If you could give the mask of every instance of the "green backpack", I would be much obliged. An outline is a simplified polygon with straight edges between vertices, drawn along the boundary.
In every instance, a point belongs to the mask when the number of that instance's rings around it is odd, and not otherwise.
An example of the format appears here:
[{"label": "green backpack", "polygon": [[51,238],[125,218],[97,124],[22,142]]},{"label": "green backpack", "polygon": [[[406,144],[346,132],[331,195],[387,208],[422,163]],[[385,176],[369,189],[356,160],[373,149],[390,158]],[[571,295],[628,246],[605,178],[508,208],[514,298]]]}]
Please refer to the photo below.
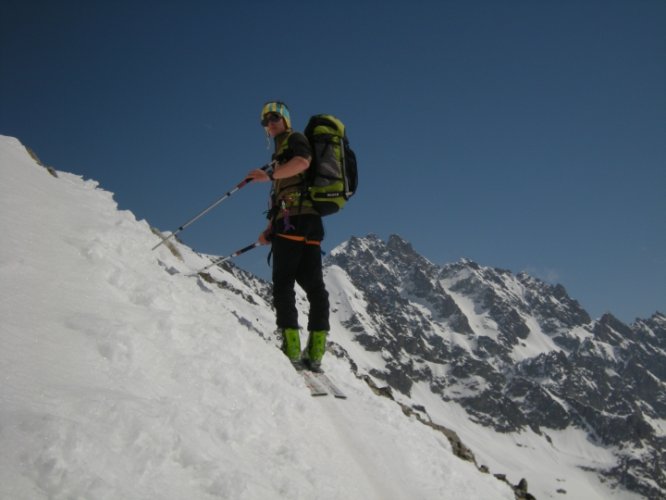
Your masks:
[{"label": "green backpack", "polygon": [[315,209],[323,216],[334,214],[343,208],[349,198],[355,194],[358,181],[356,155],[349,145],[344,124],[338,119],[331,115],[319,114],[311,117],[305,129],[304,134],[309,140],[313,153],[311,164],[306,173],[306,185],[309,197]]}]

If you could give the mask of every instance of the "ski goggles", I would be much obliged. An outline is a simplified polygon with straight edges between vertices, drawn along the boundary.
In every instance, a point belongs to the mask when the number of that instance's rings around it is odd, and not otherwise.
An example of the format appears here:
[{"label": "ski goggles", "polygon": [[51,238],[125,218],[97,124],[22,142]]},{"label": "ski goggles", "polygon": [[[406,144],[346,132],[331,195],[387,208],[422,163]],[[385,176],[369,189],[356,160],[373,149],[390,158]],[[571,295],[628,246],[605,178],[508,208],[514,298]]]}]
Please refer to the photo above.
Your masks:
[{"label": "ski goggles", "polygon": [[274,123],[278,122],[284,118],[279,114],[275,113],[267,113],[263,118],[261,121],[261,126],[265,127],[270,123]]}]

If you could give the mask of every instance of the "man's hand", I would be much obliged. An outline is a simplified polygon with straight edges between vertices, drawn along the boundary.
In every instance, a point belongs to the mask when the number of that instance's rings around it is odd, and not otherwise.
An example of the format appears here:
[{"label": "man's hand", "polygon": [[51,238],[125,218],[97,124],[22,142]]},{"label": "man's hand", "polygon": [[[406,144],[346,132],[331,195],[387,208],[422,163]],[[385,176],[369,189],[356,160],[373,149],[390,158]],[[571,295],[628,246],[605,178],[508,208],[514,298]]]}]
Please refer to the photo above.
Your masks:
[{"label": "man's hand", "polygon": [[246,179],[250,179],[253,181],[261,182],[265,182],[270,181],[270,179],[266,171],[265,171],[261,169],[254,169],[247,173]]},{"label": "man's hand", "polygon": [[259,236],[258,240],[261,245],[265,245],[270,244],[271,238],[272,237],[270,228],[268,228],[262,232]]}]

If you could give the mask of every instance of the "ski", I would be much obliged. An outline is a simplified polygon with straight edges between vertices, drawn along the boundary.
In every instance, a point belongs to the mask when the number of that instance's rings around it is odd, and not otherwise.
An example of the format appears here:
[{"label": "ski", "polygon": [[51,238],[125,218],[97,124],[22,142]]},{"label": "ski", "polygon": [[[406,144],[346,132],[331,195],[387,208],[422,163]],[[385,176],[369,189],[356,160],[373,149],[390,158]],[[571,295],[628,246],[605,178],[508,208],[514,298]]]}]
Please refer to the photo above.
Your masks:
[{"label": "ski", "polygon": [[326,373],[322,372],[315,372],[305,369],[297,370],[302,376],[312,396],[325,396],[331,393],[335,398],[342,399],[346,399],[347,397],[345,393],[334,383]]},{"label": "ski", "polygon": [[312,396],[324,396],[328,395],[328,391],[324,383],[319,380],[315,375],[315,373],[306,370],[302,370],[298,372],[303,376],[306,385],[310,391]]},{"label": "ski", "polygon": [[317,380],[319,382],[336,398],[341,399],[346,399],[347,397],[345,393],[330,379],[326,373],[322,372],[310,372]]}]

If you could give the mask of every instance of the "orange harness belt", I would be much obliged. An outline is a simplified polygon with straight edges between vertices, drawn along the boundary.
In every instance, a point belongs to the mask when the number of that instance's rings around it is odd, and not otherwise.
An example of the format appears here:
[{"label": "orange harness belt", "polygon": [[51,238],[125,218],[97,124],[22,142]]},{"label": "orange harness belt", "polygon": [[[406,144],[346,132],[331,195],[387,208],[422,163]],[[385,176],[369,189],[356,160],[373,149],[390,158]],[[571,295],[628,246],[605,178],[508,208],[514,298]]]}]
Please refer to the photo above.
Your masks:
[{"label": "orange harness belt", "polygon": [[279,232],[276,236],[286,239],[294,241],[304,242],[305,244],[318,246],[322,243],[319,241],[311,240],[307,240],[306,237],[302,236],[293,235],[279,234]]}]

